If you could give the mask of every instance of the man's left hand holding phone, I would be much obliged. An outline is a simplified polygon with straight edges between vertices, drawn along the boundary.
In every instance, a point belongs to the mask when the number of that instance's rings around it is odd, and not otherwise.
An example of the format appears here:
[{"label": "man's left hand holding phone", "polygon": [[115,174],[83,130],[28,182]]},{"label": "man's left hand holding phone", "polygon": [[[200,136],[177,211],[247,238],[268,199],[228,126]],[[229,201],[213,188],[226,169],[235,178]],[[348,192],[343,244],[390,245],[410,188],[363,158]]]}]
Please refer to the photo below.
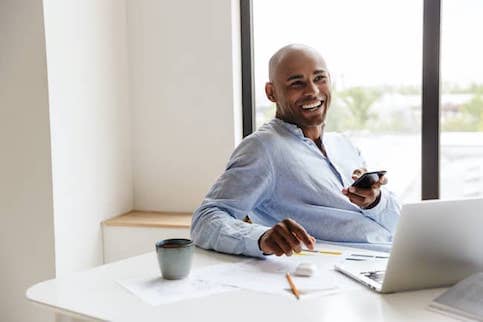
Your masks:
[{"label": "man's left hand holding phone", "polygon": [[[364,188],[358,187],[351,185],[350,187],[342,189],[342,193],[348,197],[351,202],[355,204],[364,209],[370,209],[376,206],[380,200],[381,194],[380,187],[387,183],[387,179],[383,173],[377,181],[372,184],[369,188]],[[360,168],[353,171],[352,178],[354,180],[356,180],[364,174],[368,170]]]}]

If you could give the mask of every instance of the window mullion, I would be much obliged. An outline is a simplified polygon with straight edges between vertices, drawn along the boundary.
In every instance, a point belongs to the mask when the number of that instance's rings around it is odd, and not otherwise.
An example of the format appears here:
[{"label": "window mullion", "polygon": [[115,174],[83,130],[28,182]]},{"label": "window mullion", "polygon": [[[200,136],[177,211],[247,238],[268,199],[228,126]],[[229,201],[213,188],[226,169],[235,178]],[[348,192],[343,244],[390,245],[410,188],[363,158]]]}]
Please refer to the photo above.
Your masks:
[{"label": "window mullion", "polygon": [[253,68],[253,30],[252,7],[252,0],[240,0],[240,8],[241,40],[242,80],[242,107],[243,137],[245,137],[253,132],[255,128],[255,120],[254,93]]},{"label": "window mullion", "polygon": [[439,183],[440,179],[439,134],[440,117],[439,116],[440,94],[440,44],[441,0],[424,0],[423,25],[423,69],[422,92],[422,199],[438,199],[440,190]]}]

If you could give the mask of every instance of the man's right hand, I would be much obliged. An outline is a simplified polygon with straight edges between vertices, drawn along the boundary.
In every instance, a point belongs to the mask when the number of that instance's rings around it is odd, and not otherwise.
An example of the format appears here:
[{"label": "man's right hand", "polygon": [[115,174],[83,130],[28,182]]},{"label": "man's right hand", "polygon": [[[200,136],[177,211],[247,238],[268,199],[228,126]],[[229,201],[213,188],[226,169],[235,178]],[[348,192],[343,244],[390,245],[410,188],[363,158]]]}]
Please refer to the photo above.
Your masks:
[{"label": "man's right hand", "polygon": [[259,248],[266,254],[273,254],[280,256],[284,254],[288,256],[292,255],[294,251],[298,253],[302,250],[302,243],[311,250],[313,250],[315,245],[315,238],[308,234],[304,228],[292,219],[284,219],[265,232],[259,239]]}]

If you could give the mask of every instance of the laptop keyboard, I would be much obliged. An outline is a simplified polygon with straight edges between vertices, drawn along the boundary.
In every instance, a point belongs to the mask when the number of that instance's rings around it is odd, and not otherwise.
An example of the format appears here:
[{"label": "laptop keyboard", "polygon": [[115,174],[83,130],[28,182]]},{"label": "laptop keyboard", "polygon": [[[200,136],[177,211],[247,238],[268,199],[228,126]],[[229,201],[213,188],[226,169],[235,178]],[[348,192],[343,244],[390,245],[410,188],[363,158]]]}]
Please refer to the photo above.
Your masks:
[{"label": "laptop keyboard", "polygon": [[382,284],[384,278],[385,272],[386,271],[369,271],[371,272],[366,272],[360,273],[363,275],[377,282]]}]

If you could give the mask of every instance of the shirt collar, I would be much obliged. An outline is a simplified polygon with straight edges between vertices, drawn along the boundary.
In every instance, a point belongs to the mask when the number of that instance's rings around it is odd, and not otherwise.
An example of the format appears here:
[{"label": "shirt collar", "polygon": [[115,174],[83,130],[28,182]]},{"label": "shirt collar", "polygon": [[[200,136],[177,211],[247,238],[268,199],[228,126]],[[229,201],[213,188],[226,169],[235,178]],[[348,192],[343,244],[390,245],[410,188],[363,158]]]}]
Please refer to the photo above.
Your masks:
[{"label": "shirt collar", "polygon": [[286,122],[276,117],[270,122],[277,126],[284,128],[290,132],[291,133],[300,138],[304,138],[304,136],[303,132],[297,125]]}]

